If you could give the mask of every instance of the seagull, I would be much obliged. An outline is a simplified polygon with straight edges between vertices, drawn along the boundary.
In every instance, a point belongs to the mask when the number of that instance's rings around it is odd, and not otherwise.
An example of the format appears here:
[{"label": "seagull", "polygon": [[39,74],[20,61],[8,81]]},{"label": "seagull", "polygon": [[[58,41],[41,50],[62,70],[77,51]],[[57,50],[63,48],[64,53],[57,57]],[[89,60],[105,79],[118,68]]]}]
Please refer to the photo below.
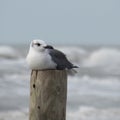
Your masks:
[{"label": "seagull", "polygon": [[78,67],[74,65],[69,61],[64,53],[58,50],[54,49],[54,47],[45,43],[45,41],[37,39],[33,40],[30,44],[30,48],[28,54],[26,58],[26,60],[30,68],[30,69],[35,70],[55,70],[53,69],[58,70],[71,70],[75,68],[79,68]]}]

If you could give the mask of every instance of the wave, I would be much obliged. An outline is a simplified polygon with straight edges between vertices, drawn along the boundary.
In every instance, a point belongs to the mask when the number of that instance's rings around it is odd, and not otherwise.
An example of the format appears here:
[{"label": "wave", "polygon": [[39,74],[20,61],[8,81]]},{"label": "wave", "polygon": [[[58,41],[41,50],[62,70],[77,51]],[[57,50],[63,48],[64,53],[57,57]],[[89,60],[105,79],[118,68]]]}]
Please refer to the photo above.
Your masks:
[{"label": "wave", "polygon": [[108,108],[104,109],[100,109],[92,107],[85,106],[81,106],[80,108],[79,106],[79,109],[75,111],[72,111],[68,112],[67,119],[68,120],[99,120],[97,119],[102,120],[119,120],[120,118],[120,109],[118,108],[119,109],[115,108],[111,108],[107,109]]},{"label": "wave", "polygon": [[14,47],[8,46],[0,46],[0,58],[14,59],[19,57],[19,53],[15,50],[17,49],[12,48]]},{"label": "wave", "polygon": [[85,66],[93,67],[96,66],[114,66],[112,65],[116,66],[120,65],[120,50],[116,49],[111,49],[113,48],[109,49],[111,48],[102,48],[100,49],[95,51],[91,53],[88,57],[83,63]]},{"label": "wave", "polygon": [[15,119],[20,120],[27,120],[28,118],[28,109],[21,109],[23,110],[18,110],[10,111],[0,112],[0,120],[10,120],[8,119],[13,120],[17,120]]},{"label": "wave", "polygon": [[[85,76],[77,77],[67,77],[69,78],[68,85],[68,90],[70,94],[70,96],[69,96],[71,100],[75,101],[76,98],[75,99],[72,95],[72,93],[74,93],[73,95],[77,97],[77,96],[82,95],[89,95],[87,96],[91,95],[101,97],[107,96],[105,97],[111,97],[112,100],[113,97],[118,98],[120,97],[119,91],[120,89],[119,85],[120,87],[120,82],[119,78],[113,77],[105,77],[103,78],[91,77],[87,75],[83,75]],[[82,98],[78,98],[79,100]]]},{"label": "wave", "polygon": [[119,68],[120,64],[120,50],[115,48],[101,48],[92,52],[91,53],[91,54],[82,61],[82,66],[85,67],[95,67],[96,69],[96,66],[99,70],[99,68],[103,70],[102,71],[107,73],[119,75],[120,73],[120,66]]},{"label": "wave", "polygon": [[[81,106],[80,108],[79,106],[79,109],[75,111],[70,111],[68,110],[66,114],[67,119],[65,120],[99,120],[97,119],[102,120],[119,120],[120,118],[120,109],[118,108],[101,109],[92,107],[85,106]],[[18,111],[1,112],[0,115],[0,119],[3,120],[1,119],[7,120],[11,119],[12,120],[24,120],[28,119],[29,116],[28,111],[27,109]]]}]

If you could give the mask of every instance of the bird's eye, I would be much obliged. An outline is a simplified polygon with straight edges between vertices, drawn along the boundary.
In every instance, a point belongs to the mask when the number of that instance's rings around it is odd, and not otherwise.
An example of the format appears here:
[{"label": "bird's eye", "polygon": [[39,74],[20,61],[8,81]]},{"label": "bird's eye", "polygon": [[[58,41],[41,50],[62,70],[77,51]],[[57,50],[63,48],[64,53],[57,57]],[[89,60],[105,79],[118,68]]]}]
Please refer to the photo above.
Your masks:
[{"label": "bird's eye", "polygon": [[36,43],[37,47],[38,46],[42,45],[40,43]]}]

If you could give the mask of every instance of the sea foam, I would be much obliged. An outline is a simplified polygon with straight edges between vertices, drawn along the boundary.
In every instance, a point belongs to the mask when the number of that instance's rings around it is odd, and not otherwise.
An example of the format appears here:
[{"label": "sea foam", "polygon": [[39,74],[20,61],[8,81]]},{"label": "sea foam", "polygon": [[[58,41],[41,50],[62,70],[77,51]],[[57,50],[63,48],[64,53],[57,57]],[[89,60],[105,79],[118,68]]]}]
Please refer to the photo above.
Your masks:
[{"label": "sea foam", "polygon": [[0,58],[6,58],[11,59],[18,58],[19,55],[17,51],[15,51],[17,50],[10,46],[0,46]]},{"label": "sea foam", "polygon": [[93,67],[96,66],[115,66],[120,65],[120,50],[116,49],[111,49],[113,48],[109,49],[111,48],[101,48],[101,49],[93,51],[83,63],[85,66]]}]

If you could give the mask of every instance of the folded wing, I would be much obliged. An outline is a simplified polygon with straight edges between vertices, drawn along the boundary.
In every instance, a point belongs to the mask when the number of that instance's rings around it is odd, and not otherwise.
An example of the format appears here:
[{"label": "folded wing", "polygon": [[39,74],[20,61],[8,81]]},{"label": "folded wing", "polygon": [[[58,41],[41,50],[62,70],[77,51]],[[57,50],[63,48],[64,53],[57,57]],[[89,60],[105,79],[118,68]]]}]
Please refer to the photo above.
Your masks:
[{"label": "folded wing", "polygon": [[73,65],[66,57],[65,54],[55,49],[49,49],[49,53],[51,56],[53,61],[57,64],[57,68],[56,69],[60,70],[67,69],[78,68],[78,67]]}]

